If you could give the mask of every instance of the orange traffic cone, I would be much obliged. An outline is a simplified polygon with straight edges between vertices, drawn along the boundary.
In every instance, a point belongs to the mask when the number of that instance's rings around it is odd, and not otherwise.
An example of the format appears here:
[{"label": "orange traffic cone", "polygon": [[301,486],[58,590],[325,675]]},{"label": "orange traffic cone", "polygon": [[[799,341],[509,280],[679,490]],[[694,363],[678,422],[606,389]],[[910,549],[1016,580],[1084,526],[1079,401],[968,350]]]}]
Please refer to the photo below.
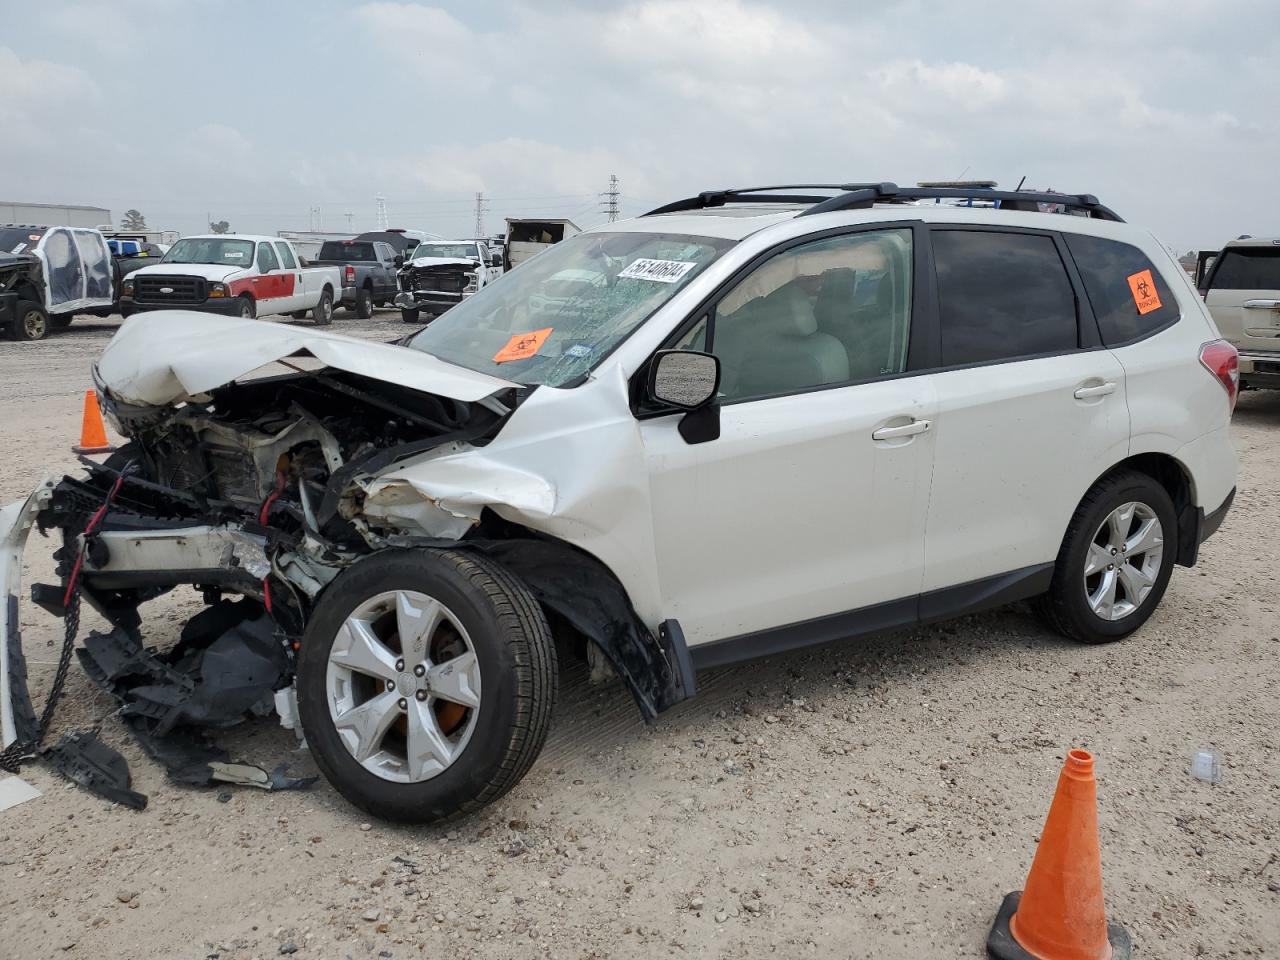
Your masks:
[{"label": "orange traffic cone", "polygon": [[1129,960],[1132,942],[1125,928],[1106,923],[1102,886],[1093,755],[1075,748],[1068,753],[1024,890],[1006,895],[987,940],[988,954],[996,960]]},{"label": "orange traffic cone", "polygon": [[108,442],[102,417],[95,392],[90,390],[85,393],[80,444],[73,447],[73,451],[80,454],[96,454],[113,452],[114,448]]}]

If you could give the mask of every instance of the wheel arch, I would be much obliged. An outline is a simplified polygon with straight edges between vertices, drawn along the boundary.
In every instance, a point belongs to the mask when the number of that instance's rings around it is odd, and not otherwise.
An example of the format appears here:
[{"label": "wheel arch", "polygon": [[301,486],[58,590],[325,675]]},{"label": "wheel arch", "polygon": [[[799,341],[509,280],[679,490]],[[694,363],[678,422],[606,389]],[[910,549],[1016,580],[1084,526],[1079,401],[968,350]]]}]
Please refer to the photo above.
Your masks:
[{"label": "wheel arch", "polygon": [[1175,563],[1184,566],[1193,566],[1197,559],[1199,540],[1200,510],[1197,506],[1194,480],[1186,465],[1170,454],[1159,452],[1145,452],[1130,456],[1115,464],[1090,485],[1090,491],[1099,483],[1118,472],[1129,470],[1143,474],[1153,479],[1165,489],[1173,503],[1177,520],[1177,548],[1175,552]]},{"label": "wheel arch", "polygon": [[624,584],[601,559],[566,541],[505,520],[486,510],[474,536],[450,544],[450,549],[480,552],[521,580],[529,588],[550,622],[565,622],[577,634],[597,648],[628,687],[645,721],[650,722],[661,712],[696,693],[696,678],[678,621],[663,621],[656,637],[635,611]]}]

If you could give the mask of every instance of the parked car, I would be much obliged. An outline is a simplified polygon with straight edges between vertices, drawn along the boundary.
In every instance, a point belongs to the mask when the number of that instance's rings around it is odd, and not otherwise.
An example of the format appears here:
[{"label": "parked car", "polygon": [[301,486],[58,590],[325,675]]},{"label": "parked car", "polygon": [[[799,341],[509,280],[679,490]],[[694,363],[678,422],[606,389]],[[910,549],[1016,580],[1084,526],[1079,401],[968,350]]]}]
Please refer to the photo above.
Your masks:
[{"label": "parked car", "polygon": [[311,315],[318,326],[331,323],[335,299],[342,287],[341,269],[331,266],[304,266],[289,241],[272,237],[224,234],[181,238],[158,263],[134,271],[122,284],[121,313],[127,317],[142,311],[182,309],[217,313],[250,319],[271,314]]},{"label": "parked car", "polygon": [[[6,271],[13,283],[6,310],[0,313],[0,329],[5,329],[12,339],[37,340],[44,338],[51,328],[66,328],[78,313],[92,313],[104,316],[112,312],[115,295],[112,261],[106,242],[101,233],[95,229],[54,226],[0,225],[0,253],[12,258]],[[33,257],[39,268],[33,271],[23,265],[23,257]]]},{"label": "parked car", "polygon": [[1239,373],[1241,385],[1245,387],[1280,389],[1280,238],[1243,238],[1228,242],[1214,260],[1203,285],[1204,298],[1217,326],[1239,352]]},{"label": "parked car", "polygon": [[426,313],[429,317],[441,314],[495,281],[504,272],[502,255],[491,252],[484,240],[462,240],[423,241],[414,248],[410,259],[403,264],[400,273],[400,292],[395,301],[401,308],[402,320],[407,323],[418,323],[421,314]]},{"label": "parked car", "polygon": [[375,306],[385,306],[394,299],[399,290],[398,272],[405,259],[386,241],[326,241],[321,247],[317,257],[309,262],[312,266],[332,266],[340,268],[342,280],[341,303],[363,320],[371,317]]},{"label": "parked car", "polygon": [[[15,636],[22,543],[29,526],[59,531],[61,583],[32,589],[53,606],[76,590],[119,625],[106,655],[145,650],[137,606],[178,583],[245,597],[234,608],[219,600],[189,627],[207,646],[223,625],[259,624],[268,648],[286,657],[254,680],[288,719],[293,695],[307,743],[324,775],[353,803],[384,819],[424,822],[476,809],[506,792],[529,770],[547,735],[559,672],[553,632],[618,673],[647,719],[696,692],[696,670],[1034,598],[1053,629],[1084,644],[1121,640],[1145,624],[1166,591],[1175,564],[1191,566],[1230,508],[1236,484],[1229,422],[1236,395],[1236,354],[1162,245],[1087,195],[990,192],[985,199],[1043,202],[1075,215],[909,203],[955,190],[879,186],[711,192],[565,240],[396,345],[372,343],[325,332],[239,323],[182,312],[133,319],[106,348],[93,373],[104,409],[130,442],[109,460],[6,507],[0,527],[0,635]],[[230,702],[186,675],[130,694],[170,719],[187,704],[255,703],[255,689]],[[21,644],[9,642],[4,730],[24,727]],[[323,366],[282,376],[248,377],[269,361],[304,354]],[[90,516],[101,521],[87,550],[79,538]]]}]

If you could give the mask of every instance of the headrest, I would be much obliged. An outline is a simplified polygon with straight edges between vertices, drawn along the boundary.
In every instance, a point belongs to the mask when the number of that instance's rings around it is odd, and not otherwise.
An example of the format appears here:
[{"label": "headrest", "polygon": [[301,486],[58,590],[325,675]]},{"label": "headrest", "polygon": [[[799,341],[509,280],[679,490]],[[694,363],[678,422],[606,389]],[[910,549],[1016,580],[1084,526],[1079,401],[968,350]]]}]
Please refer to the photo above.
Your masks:
[{"label": "headrest", "polygon": [[817,332],[817,324],[813,309],[807,294],[796,281],[787,284],[765,297],[758,315],[774,334],[783,335],[808,336]]}]

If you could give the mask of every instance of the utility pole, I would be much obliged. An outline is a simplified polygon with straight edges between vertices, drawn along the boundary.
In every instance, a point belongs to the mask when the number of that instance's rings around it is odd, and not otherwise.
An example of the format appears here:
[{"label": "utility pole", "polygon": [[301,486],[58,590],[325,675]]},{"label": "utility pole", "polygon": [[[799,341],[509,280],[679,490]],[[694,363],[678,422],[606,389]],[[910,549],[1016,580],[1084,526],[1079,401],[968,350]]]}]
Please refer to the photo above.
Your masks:
[{"label": "utility pole", "polygon": [[475,193],[475,217],[473,237],[478,239],[483,237],[484,218],[484,214],[488,209],[488,201],[485,200],[482,192]]},{"label": "utility pole", "polygon": [[344,215],[348,221],[348,230],[350,231],[352,228],[353,219],[354,215],[351,211],[344,214]]},{"label": "utility pole", "polygon": [[310,207],[310,229],[314,232],[323,232],[323,224],[322,211],[320,205]]},{"label": "utility pole", "polygon": [[619,181],[616,175],[610,174],[608,190],[601,194],[601,205],[608,215],[608,222],[617,222],[619,215],[619,204],[620,194]]},{"label": "utility pole", "polygon": [[385,231],[389,229],[389,217],[387,209],[385,197],[380,194],[375,197],[376,205],[376,218],[378,230]]}]

